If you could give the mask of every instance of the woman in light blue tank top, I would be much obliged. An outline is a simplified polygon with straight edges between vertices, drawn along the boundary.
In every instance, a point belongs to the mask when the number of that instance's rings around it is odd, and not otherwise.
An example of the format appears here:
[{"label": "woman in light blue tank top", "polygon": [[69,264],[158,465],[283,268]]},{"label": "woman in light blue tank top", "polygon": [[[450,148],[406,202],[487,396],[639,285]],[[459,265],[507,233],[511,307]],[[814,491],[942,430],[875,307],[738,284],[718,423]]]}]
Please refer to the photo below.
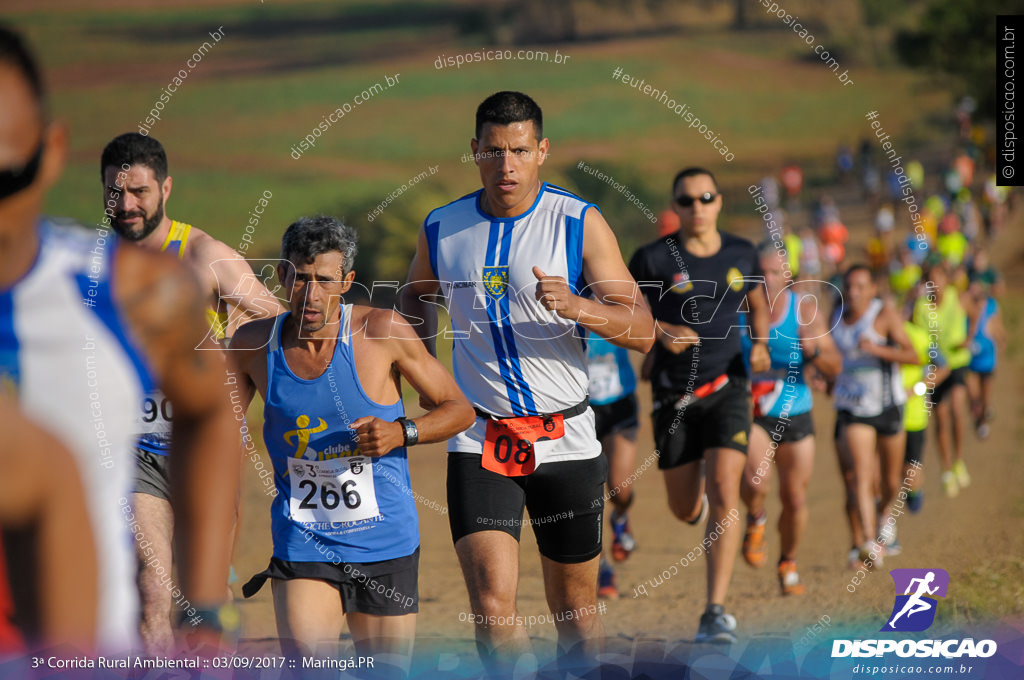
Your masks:
[{"label": "woman in light blue tank top", "polygon": [[[782,511],[779,523],[781,536],[778,575],[781,594],[798,595],[806,591],[796,569],[796,553],[808,518],[805,497],[812,471],[815,452],[814,424],[811,413],[812,399],[810,389],[805,379],[805,368],[809,365],[827,377],[839,372],[841,360],[824,322],[824,312],[815,305],[802,304],[814,296],[790,285],[792,277],[784,256],[771,241],[759,246],[760,261],[771,306],[771,324],[768,344],[771,366],[767,372],[751,374],[754,417],[749,440],[747,461],[741,486],[741,497],[748,510],[743,550],[744,560],[758,569],[767,562],[765,502],[769,488],[772,461],[778,468]],[[744,350],[751,344],[744,334]]]}]

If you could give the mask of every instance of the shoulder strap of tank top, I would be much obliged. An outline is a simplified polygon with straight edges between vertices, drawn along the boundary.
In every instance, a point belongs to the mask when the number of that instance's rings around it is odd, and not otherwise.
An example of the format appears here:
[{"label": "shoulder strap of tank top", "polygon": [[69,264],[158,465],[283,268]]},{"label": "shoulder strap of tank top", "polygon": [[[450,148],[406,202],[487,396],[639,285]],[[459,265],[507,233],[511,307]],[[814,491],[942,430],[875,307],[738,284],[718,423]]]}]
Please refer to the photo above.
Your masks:
[{"label": "shoulder strap of tank top", "polygon": [[[786,305],[785,311],[780,317],[778,321],[771,324],[771,328],[778,328],[783,326],[787,321],[789,316],[794,313],[794,309],[796,301],[796,297],[790,289],[786,288],[780,296],[780,302]],[[797,319],[797,323],[799,326],[799,319]]]},{"label": "shoulder strap of tank top", "polygon": [[169,248],[170,244],[176,242],[178,243],[177,252],[178,259],[184,259],[185,248],[191,229],[191,225],[172,220],[171,226],[168,232],[168,236],[161,248],[161,252],[165,251]]},{"label": "shoulder strap of tank top", "polygon": [[285,312],[275,318],[268,347],[268,355],[277,351],[280,347],[280,340],[282,324],[290,312]]},{"label": "shoulder strap of tank top", "polygon": [[341,307],[342,322],[339,332],[339,342],[349,346],[351,346],[351,328],[352,304],[346,304]]}]

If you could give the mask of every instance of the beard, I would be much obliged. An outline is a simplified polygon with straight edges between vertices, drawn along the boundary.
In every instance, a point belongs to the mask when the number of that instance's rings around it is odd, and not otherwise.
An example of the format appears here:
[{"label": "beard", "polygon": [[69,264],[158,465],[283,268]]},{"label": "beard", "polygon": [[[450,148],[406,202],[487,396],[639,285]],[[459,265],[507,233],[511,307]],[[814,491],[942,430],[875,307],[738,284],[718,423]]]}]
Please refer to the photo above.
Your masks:
[{"label": "beard", "polygon": [[[137,242],[142,240],[149,236],[160,224],[164,217],[164,203],[163,196],[161,193],[160,203],[151,216],[146,216],[142,211],[122,212],[117,213],[112,221],[112,225],[116,232],[123,238],[128,241]],[[143,217],[143,223],[141,229],[134,231],[122,225],[122,220],[134,217]]]}]

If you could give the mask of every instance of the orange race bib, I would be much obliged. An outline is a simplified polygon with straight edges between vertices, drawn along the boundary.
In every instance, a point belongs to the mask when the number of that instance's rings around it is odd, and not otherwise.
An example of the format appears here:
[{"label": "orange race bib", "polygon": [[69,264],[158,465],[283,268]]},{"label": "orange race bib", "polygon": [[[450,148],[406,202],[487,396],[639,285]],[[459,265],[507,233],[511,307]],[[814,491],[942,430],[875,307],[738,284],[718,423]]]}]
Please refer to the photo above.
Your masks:
[{"label": "orange race bib", "polygon": [[482,456],[482,468],[507,477],[526,476],[536,469],[535,442],[558,439],[564,436],[564,423],[562,414],[544,416],[528,416],[495,420],[488,418]]}]

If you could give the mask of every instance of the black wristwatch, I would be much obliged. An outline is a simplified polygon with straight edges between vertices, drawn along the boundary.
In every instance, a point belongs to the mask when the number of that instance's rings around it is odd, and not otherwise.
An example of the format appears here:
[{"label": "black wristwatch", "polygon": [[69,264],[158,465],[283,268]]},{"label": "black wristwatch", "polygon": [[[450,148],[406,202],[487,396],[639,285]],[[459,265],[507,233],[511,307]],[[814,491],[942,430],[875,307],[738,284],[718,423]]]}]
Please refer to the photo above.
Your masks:
[{"label": "black wristwatch", "polygon": [[402,417],[394,421],[402,425],[404,436],[404,446],[408,447],[417,444],[418,440],[418,430],[416,425],[412,420]]},{"label": "black wristwatch", "polygon": [[811,355],[805,357],[805,362],[811,363],[820,356],[820,347],[816,345],[815,349]]}]

